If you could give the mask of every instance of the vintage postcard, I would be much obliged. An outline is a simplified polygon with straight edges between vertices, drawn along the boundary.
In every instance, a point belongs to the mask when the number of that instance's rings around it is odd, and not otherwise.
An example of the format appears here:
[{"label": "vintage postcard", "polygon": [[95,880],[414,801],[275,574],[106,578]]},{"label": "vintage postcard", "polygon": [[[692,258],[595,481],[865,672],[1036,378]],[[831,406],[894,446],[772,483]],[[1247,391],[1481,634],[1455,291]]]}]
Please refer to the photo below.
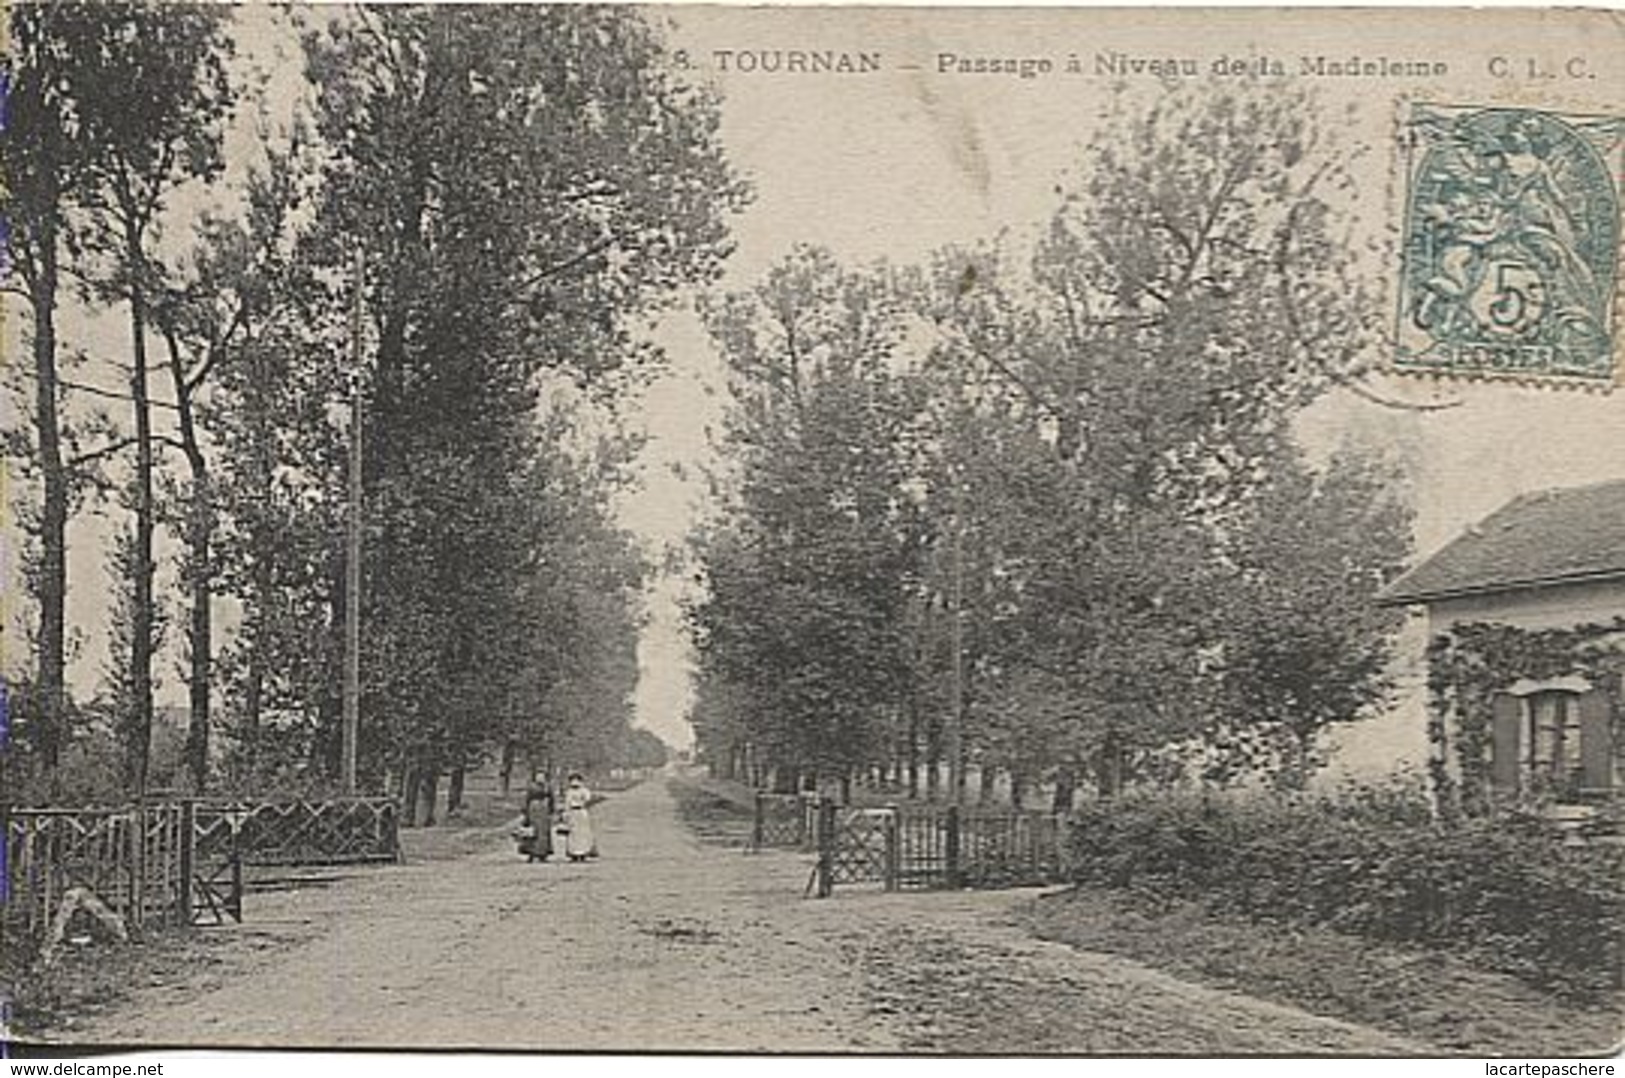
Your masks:
[{"label": "vintage postcard", "polygon": [[0,743],[0,1040],[13,1054],[153,1047],[956,1055],[1550,1057],[1614,1052],[1625,1024],[1625,392],[1621,264],[1625,158],[1625,17],[1591,10],[59,4],[9,2],[0,97],[4,496]]}]

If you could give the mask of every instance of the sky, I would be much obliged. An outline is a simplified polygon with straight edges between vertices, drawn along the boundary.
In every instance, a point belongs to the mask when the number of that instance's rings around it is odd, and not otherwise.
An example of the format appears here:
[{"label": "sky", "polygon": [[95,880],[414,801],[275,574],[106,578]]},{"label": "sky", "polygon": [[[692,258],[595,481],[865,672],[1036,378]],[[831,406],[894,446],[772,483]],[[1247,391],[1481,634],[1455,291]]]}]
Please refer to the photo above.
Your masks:
[{"label": "sky", "polygon": [[[1057,189],[1082,182],[1082,153],[1119,85],[1135,107],[1149,106],[1173,84],[1150,74],[1098,75],[1098,66],[1189,59],[1199,72],[1186,80],[1218,87],[1215,63],[1277,61],[1294,71],[1301,56],[1397,58],[1445,65],[1436,78],[1307,78],[1335,116],[1347,140],[1369,147],[1359,166],[1361,204],[1369,226],[1379,233],[1399,220],[1405,178],[1397,122],[1412,101],[1541,106],[1565,112],[1625,114],[1625,52],[1620,21],[1604,14],[1479,11],[1465,34],[1460,13],[1233,10],[740,8],[685,6],[649,10],[682,53],[689,77],[714,85],[722,97],[720,140],[732,164],[754,187],[754,201],[732,223],[737,246],[719,288],[746,289],[797,242],[825,246],[844,262],[914,262],[940,247],[1038,228],[1057,202]],[[1519,492],[1625,476],[1625,394],[1377,374],[1367,385],[1389,399],[1449,406],[1428,413],[1384,408],[1343,393],[1317,404],[1301,424],[1306,444],[1327,449],[1348,440],[1387,448],[1409,461],[1415,481],[1418,552],[1424,555]],[[706,431],[719,421],[725,393],[718,359],[687,298],[655,331],[670,360],[638,409],[651,440],[641,462],[642,488],[621,501],[622,518],[658,557],[708,512],[696,467],[712,459]],[[665,579],[651,592],[637,697],[638,721],[675,745],[688,744],[689,656],[678,607],[682,582]],[[70,592],[72,621],[92,626],[106,595],[96,558],[80,557]],[[867,73],[761,71],[791,52],[875,59]],[[250,52],[284,92],[298,83],[294,42],[263,37]],[[1049,60],[1051,72],[1034,76],[959,73],[959,63],[979,59]],[[75,685],[93,686],[106,643],[91,633],[74,668]],[[231,149],[238,168],[254,156],[253,132],[239,124]],[[122,348],[121,322],[76,330]],[[89,544],[108,524],[89,517],[76,525],[76,538]],[[1374,280],[1393,281],[1397,267],[1377,260],[1367,267]],[[270,25],[262,10],[242,16],[250,30]],[[15,350],[17,317],[5,329]]]}]

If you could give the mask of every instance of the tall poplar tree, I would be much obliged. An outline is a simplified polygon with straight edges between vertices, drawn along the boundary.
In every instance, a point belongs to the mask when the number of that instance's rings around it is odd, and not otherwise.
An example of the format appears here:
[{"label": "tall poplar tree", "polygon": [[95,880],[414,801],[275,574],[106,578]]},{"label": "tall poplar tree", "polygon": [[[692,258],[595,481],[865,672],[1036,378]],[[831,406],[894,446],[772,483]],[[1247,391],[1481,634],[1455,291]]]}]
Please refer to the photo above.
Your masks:
[{"label": "tall poplar tree", "polygon": [[129,497],[135,520],[128,558],[132,604],[127,674],[130,714],[123,716],[126,786],[137,794],[145,789],[153,715],[154,598],[155,456],[149,353],[153,300],[163,275],[153,258],[153,244],[169,199],[183,184],[212,182],[224,168],[221,146],[224,124],[236,99],[226,73],[232,46],[225,32],[228,10],[203,6],[112,3],[56,8],[76,54],[100,58],[95,73],[81,84],[76,103],[84,135],[96,148],[85,204],[93,213],[81,258],[106,266],[103,291],[128,305],[131,355],[129,378],[136,460]]},{"label": "tall poplar tree", "polygon": [[25,451],[39,473],[43,496],[36,522],[40,546],[37,571],[30,576],[38,609],[32,740],[41,770],[54,775],[67,733],[65,704],[67,548],[66,529],[70,511],[71,463],[65,446],[57,323],[61,278],[60,260],[67,237],[71,204],[85,178],[90,147],[75,94],[92,70],[95,58],[77,52],[67,13],[52,5],[14,5],[9,11],[9,52],[4,61],[6,88],[4,129],[0,131],[0,187],[4,193],[6,273],[18,277],[28,306],[33,388],[33,437]]},{"label": "tall poplar tree", "polygon": [[407,794],[457,763],[452,748],[496,733],[482,685],[509,660],[496,627],[511,625],[526,566],[522,478],[535,454],[535,391],[542,371],[560,370],[612,401],[614,387],[653,356],[635,332],[639,319],[673,297],[678,287],[714,277],[728,249],[725,218],[745,197],[717,148],[715,100],[677,80],[658,35],[629,9],[571,6],[516,8],[494,6],[363,7],[307,38],[308,71],[318,91],[317,131],[333,153],[312,253],[341,278],[359,253],[365,265],[366,322],[371,354],[365,381],[365,710],[390,721],[389,745],[364,764],[378,780],[386,769],[402,777]]}]

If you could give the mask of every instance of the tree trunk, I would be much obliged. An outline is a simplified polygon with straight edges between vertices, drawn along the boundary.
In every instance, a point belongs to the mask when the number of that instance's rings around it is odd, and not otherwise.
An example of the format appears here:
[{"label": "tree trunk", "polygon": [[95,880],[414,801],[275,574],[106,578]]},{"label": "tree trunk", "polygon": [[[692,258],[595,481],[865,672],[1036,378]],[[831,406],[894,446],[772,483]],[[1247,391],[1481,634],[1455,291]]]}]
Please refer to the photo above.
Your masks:
[{"label": "tree trunk", "polygon": [[920,755],[919,750],[919,721],[917,708],[911,703],[908,725],[908,734],[906,750],[907,782],[908,794],[911,799],[917,799],[920,791],[919,774]]},{"label": "tree trunk", "polygon": [[464,789],[466,770],[465,766],[460,764],[452,769],[448,783],[447,806],[447,815],[460,812],[463,806]]},{"label": "tree trunk", "polygon": [[209,738],[211,721],[212,644],[212,574],[208,567],[212,534],[212,511],[208,477],[200,458],[194,472],[194,504],[189,529],[192,565],[190,626],[189,721],[185,754],[195,793],[202,794],[207,787]]},{"label": "tree trunk", "polygon": [[167,344],[171,378],[174,388],[181,441],[192,479],[187,521],[187,580],[190,589],[189,650],[189,718],[185,755],[194,793],[203,794],[207,786],[208,745],[211,716],[212,614],[212,585],[211,548],[214,516],[212,488],[206,461],[196,435],[192,398],[194,387],[188,384],[174,330],[166,323],[163,328]]},{"label": "tree trunk", "polygon": [[1114,799],[1121,792],[1123,783],[1123,751],[1115,738],[1108,736],[1098,751],[1095,763],[1095,769],[1098,792],[1100,799]]},{"label": "tree trunk", "polygon": [[[346,618],[345,614],[348,591],[344,558],[335,552],[326,565],[329,598],[326,604],[325,648],[329,661],[324,673],[319,708],[319,724],[324,733],[326,772],[337,783],[342,782],[343,756],[344,697],[341,670],[347,645]],[[362,750],[368,739],[364,727],[357,731],[357,786],[365,785],[368,763],[375,768],[381,763]],[[363,678],[361,712],[366,715],[366,684]]]},{"label": "tree trunk", "polygon": [[58,285],[56,222],[48,214],[39,230],[39,272],[29,292],[34,321],[33,351],[36,386],[36,421],[39,462],[43,484],[38,645],[40,649],[37,682],[39,701],[35,745],[43,771],[49,776],[53,797],[60,789],[59,756],[65,736],[65,615],[67,548],[68,478],[62,455],[57,400],[55,311]]},{"label": "tree trunk", "polygon": [[1068,813],[1072,811],[1075,796],[1077,780],[1075,772],[1068,767],[1060,769],[1057,773],[1052,807],[1052,811],[1056,813]]},{"label": "tree trunk", "polygon": [[423,769],[423,777],[420,787],[420,791],[423,813],[422,825],[428,827],[434,826],[436,822],[435,810],[438,793],[439,775],[438,768],[426,765]]},{"label": "tree trunk", "polygon": [[1055,448],[1058,459],[1065,462],[1075,459],[1082,445],[1082,423],[1077,415],[1069,411],[1058,418]]},{"label": "tree trunk", "polygon": [[517,753],[517,742],[510,738],[505,740],[503,746],[499,774],[501,785],[501,793],[505,798],[510,794],[512,775]]},{"label": "tree trunk", "polygon": [[[260,515],[250,524],[251,594],[245,603],[245,629],[249,635],[242,737],[245,743],[252,782],[259,766],[259,746],[273,613],[273,566],[276,555],[275,529]],[[249,426],[253,439],[253,490],[258,496],[262,513],[274,503],[274,456],[272,440],[269,380],[263,355],[257,349],[250,353],[253,392],[261,406],[250,410]]]},{"label": "tree trunk", "polygon": [[146,338],[146,300],[142,278],[144,262],[141,225],[135,220],[126,218],[126,258],[133,277],[129,295],[132,342],[131,392],[136,430],[136,522],[133,561],[133,619],[129,677],[133,711],[128,720],[125,775],[126,789],[137,798],[146,792],[153,716],[152,670],[154,624],[153,579],[154,502],[153,487],[154,465]]},{"label": "tree trunk", "polygon": [[416,827],[418,823],[418,804],[420,781],[419,768],[414,764],[408,763],[402,776],[401,803],[404,826]]},{"label": "tree trunk", "polygon": [[1114,747],[1104,760],[1103,780],[1101,784],[1101,790],[1102,796],[1115,799],[1122,793],[1124,783],[1123,766],[1123,758],[1120,752]]},{"label": "tree trunk", "polygon": [[262,629],[256,631],[249,647],[244,700],[243,728],[242,733],[245,778],[252,792],[258,792],[259,748],[265,674],[265,643]]},{"label": "tree trunk", "polygon": [[1302,791],[1307,787],[1311,773],[1311,760],[1315,736],[1312,730],[1299,729],[1293,731],[1293,746],[1295,757],[1289,764],[1285,775],[1289,788],[1296,791]]}]

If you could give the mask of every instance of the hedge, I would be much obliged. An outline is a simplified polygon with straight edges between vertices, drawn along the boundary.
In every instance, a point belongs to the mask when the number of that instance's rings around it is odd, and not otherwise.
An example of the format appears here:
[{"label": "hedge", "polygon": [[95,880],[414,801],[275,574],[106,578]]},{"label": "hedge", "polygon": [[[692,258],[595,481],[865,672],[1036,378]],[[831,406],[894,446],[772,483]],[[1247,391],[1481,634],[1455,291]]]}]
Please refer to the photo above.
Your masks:
[{"label": "hedge", "polygon": [[1321,926],[1380,940],[1472,951],[1481,964],[1563,991],[1588,992],[1619,987],[1625,950],[1625,849],[1615,846],[1566,847],[1546,826],[1523,817],[1484,818],[1445,828],[1396,799],[1229,797],[1165,792],[1090,803],[1073,814],[1070,839],[1072,876],[1079,883],[1134,889],[1153,898],[1199,900],[1213,911],[1238,914],[1262,922]]}]

